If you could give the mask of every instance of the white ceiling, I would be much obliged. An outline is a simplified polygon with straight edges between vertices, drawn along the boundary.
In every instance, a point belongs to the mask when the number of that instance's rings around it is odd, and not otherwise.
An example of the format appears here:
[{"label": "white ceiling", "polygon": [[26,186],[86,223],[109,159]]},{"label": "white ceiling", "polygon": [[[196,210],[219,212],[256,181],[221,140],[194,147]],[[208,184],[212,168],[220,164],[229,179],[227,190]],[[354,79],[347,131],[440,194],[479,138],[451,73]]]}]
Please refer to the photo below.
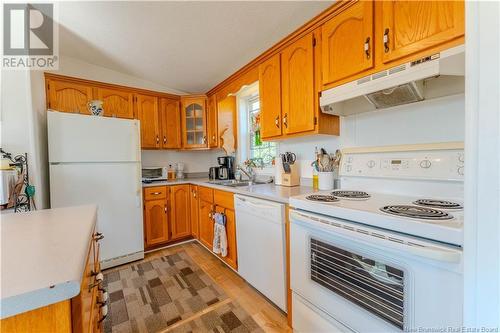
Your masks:
[{"label": "white ceiling", "polygon": [[197,2],[180,1],[180,2],[59,2],[60,40],[60,53],[97,65],[148,80],[175,89],[191,93],[206,92],[301,25],[330,5],[332,1],[282,1],[274,2],[262,1],[248,2],[244,1],[216,2],[207,1]]}]

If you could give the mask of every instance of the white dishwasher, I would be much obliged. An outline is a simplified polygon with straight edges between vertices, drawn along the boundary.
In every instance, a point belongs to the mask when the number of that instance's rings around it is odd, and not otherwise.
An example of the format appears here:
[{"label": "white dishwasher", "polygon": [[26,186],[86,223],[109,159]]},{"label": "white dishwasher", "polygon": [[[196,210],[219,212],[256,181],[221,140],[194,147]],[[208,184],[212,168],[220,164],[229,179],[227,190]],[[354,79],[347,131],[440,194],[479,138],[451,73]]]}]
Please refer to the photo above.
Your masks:
[{"label": "white dishwasher", "polygon": [[238,254],[238,273],[249,283],[284,311],[287,311],[286,293],[285,254],[285,205],[241,195],[235,195],[236,227]]}]

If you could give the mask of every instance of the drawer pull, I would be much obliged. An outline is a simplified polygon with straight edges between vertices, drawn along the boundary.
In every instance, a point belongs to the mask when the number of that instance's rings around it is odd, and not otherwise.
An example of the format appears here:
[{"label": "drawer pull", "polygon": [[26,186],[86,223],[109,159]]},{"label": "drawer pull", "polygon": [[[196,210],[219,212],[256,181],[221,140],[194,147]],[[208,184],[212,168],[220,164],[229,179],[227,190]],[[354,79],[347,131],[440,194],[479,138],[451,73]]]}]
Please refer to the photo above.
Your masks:
[{"label": "drawer pull", "polygon": [[94,234],[93,239],[94,241],[98,241],[103,239],[104,237],[105,236],[101,233],[98,232]]},{"label": "drawer pull", "polygon": [[108,313],[108,306],[107,304],[100,306],[101,313],[101,317],[98,322],[99,323],[100,323],[107,317]]},{"label": "drawer pull", "polygon": [[109,296],[108,292],[104,289],[104,291],[102,293],[101,302],[107,302],[109,298]]},{"label": "drawer pull", "polygon": [[150,194],[155,195],[159,195],[163,192],[153,192]]},{"label": "drawer pull", "polygon": [[95,279],[96,281],[101,282],[104,280],[104,277],[102,272],[98,272],[100,273],[96,274]]},{"label": "drawer pull", "polygon": [[99,287],[99,290],[101,290],[100,285],[102,282],[102,280],[99,280],[89,285],[89,293],[93,288],[98,287]]}]

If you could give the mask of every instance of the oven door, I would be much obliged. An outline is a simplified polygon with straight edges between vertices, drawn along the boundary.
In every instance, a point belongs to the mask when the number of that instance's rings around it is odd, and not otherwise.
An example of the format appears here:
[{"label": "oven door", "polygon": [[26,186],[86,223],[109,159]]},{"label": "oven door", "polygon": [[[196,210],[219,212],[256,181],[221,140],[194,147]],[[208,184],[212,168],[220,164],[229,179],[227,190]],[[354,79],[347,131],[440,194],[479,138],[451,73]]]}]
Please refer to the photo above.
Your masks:
[{"label": "oven door", "polygon": [[462,327],[462,252],[460,248],[448,246],[342,220],[296,210],[290,210],[291,228],[290,242],[291,276],[291,287],[294,292],[354,331],[363,332],[385,332],[429,328]]}]

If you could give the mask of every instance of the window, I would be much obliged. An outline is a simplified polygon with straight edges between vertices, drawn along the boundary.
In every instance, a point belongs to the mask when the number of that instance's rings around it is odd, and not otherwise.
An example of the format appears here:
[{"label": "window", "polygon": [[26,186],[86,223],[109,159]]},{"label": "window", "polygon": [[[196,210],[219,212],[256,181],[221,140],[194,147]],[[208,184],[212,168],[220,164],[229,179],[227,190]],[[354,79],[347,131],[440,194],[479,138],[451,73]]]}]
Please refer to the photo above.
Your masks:
[{"label": "window", "polygon": [[273,142],[265,142],[261,140],[260,133],[260,105],[259,94],[253,95],[247,99],[248,123],[249,134],[248,137],[249,141],[248,146],[248,159],[254,160],[257,166],[266,167],[271,167],[273,159],[277,156],[277,144]]}]

